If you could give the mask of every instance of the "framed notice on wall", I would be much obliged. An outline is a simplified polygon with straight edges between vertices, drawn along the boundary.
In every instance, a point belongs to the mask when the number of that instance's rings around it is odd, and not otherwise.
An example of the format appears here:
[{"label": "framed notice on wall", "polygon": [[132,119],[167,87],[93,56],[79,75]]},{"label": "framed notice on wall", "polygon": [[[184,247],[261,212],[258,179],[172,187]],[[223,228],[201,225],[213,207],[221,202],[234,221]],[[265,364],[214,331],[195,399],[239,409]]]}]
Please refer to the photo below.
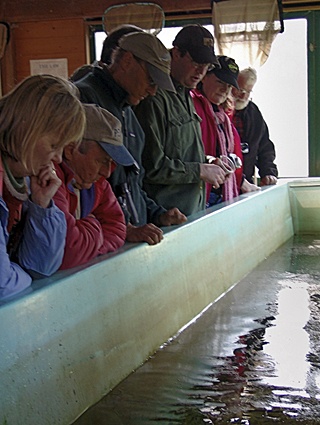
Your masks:
[{"label": "framed notice on wall", "polygon": [[66,58],[60,59],[48,59],[30,60],[30,75],[43,74],[48,74],[68,79],[68,62]]}]

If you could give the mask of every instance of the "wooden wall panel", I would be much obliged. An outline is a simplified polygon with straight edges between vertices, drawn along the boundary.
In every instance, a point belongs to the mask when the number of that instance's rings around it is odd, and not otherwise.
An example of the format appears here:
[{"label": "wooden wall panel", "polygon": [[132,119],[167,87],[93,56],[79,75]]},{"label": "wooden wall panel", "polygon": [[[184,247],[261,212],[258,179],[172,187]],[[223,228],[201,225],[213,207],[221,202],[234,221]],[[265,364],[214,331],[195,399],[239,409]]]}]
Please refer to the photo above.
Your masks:
[{"label": "wooden wall panel", "polygon": [[[108,7],[122,3],[130,3],[138,0],[9,0],[5,1],[0,1],[0,20],[4,20],[10,22],[25,22],[33,20],[46,20],[80,18],[99,18]],[[166,13],[193,12],[206,10],[210,11],[211,7],[211,0],[154,0],[163,8]],[[313,8],[320,7],[320,0],[283,0],[283,6],[285,10],[293,8]]]},{"label": "wooden wall panel", "polygon": [[[81,18],[72,20],[65,20],[41,22],[28,22],[16,24],[12,27],[11,42],[13,46],[13,57],[14,79],[15,84],[30,75],[30,60],[39,59],[54,59],[67,58],[68,62],[68,72],[70,76],[76,68],[86,63],[86,33],[85,35],[86,26]],[[3,87],[3,93],[7,92],[11,87]]]},{"label": "wooden wall panel", "polygon": [[[2,92],[6,93],[19,81],[30,74],[30,59],[40,59],[67,58],[69,75],[77,68],[87,62],[86,40],[87,21],[100,20],[103,13],[109,6],[125,2],[121,0],[16,0],[0,1],[0,20],[8,22],[11,28],[11,39],[5,55],[0,64],[1,70]],[[176,13],[188,11],[189,18],[194,13],[204,13],[210,15],[211,0],[159,0],[155,2],[163,7],[164,11],[171,16]],[[320,8],[320,1],[312,0],[283,0],[284,10],[297,10],[305,5],[311,9]],[[135,0],[125,0],[130,3]]]},{"label": "wooden wall panel", "polygon": [[[124,3],[130,3],[138,0],[46,0],[9,0],[5,2],[0,2],[0,20],[6,20],[10,22],[21,22],[33,19],[46,20],[53,19],[74,18],[78,17],[91,18],[101,17],[106,9],[112,5]],[[190,11],[194,11],[206,9],[210,10],[211,6],[211,0],[154,0],[163,8],[165,12]]]}]

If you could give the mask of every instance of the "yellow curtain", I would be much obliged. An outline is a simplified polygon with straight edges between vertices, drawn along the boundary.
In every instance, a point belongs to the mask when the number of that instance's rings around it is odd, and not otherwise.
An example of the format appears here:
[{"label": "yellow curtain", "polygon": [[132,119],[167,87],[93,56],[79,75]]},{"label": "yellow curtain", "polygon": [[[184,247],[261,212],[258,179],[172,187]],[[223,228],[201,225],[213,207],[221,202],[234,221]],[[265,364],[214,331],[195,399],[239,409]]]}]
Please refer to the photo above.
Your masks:
[{"label": "yellow curtain", "polygon": [[281,6],[281,2],[276,0],[233,0],[219,1],[213,1],[212,18],[217,49],[217,53],[229,56],[235,58],[239,58],[249,66],[257,68],[265,63],[270,53],[272,43],[279,32],[283,32],[283,24]]}]

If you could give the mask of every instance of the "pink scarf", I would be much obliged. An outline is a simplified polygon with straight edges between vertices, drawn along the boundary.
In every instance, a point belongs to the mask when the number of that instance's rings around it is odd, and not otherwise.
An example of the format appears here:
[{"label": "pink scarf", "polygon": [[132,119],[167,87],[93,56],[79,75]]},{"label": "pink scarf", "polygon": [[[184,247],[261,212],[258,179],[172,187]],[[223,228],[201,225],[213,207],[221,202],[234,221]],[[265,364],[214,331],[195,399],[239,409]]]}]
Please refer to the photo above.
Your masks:
[{"label": "pink scarf", "polygon": [[[234,138],[230,119],[221,106],[218,112],[214,112],[210,101],[198,90],[193,90],[191,94],[193,98],[195,107],[198,114],[202,119],[201,125],[203,142],[206,155],[210,155],[217,156],[216,152],[219,151],[221,155],[226,155],[234,152]],[[231,173],[225,181],[222,187],[223,201],[229,200],[239,195],[235,173]],[[207,185],[207,200],[211,189],[212,185]],[[219,124],[223,125],[223,130],[219,128]]]}]

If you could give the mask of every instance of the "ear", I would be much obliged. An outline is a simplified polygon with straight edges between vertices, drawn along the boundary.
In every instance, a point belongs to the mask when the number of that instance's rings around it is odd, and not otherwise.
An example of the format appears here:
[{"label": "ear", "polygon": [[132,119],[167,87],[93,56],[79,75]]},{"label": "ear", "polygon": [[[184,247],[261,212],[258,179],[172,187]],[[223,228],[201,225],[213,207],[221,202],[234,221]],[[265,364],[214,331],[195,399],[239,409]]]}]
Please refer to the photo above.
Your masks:
[{"label": "ear", "polygon": [[121,64],[124,69],[128,69],[134,62],[134,57],[132,53],[128,51],[126,51],[123,55],[122,57]]},{"label": "ear", "polygon": [[174,46],[171,51],[172,53],[172,57],[175,59],[177,59],[181,57],[181,53],[179,49],[175,46]]},{"label": "ear", "polygon": [[65,146],[64,149],[63,155],[66,160],[71,161],[74,157],[75,154],[78,150],[78,144],[74,142],[71,142],[71,143]]}]

